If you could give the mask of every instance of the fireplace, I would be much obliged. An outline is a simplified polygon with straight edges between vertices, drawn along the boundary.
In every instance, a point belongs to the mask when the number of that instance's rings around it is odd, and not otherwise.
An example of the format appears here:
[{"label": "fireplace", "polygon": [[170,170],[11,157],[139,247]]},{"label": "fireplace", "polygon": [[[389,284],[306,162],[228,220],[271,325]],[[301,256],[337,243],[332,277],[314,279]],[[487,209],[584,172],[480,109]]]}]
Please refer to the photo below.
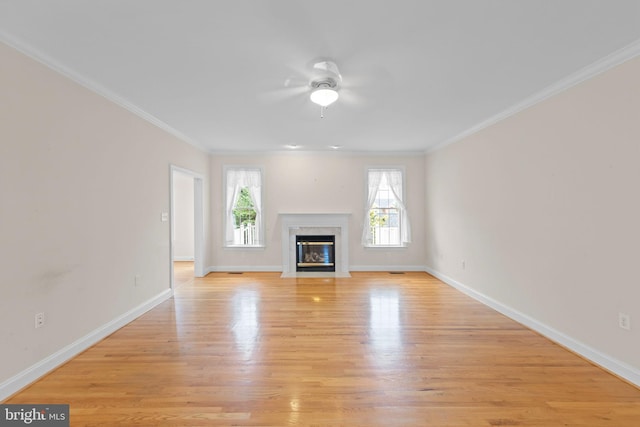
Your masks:
[{"label": "fireplace", "polygon": [[296,272],[335,272],[335,236],[331,235],[296,235]]},{"label": "fireplace", "polygon": [[[350,214],[346,213],[278,213],[281,224],[282,277],[350,277],[349,270],[349,230]],[[334,271],[297,271],[297,249],[296,239],[297,235],[308,236],[312,235],[321,236],[334,236]]]}]

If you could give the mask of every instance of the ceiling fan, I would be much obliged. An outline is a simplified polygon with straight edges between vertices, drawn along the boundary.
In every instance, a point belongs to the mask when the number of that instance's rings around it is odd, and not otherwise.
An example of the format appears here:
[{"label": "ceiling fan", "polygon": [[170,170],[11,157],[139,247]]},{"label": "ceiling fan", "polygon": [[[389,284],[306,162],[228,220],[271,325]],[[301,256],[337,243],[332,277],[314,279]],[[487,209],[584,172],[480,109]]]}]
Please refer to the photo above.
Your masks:
[{"label": "ceiling fan", "polygon": [[339,91],[342,81],[342,77],[336,64],[332,61],[325,60],[313,64],[313,68],[314,76],[309,84],[311,89],[310,100],[321,107],[321,118],[323,118],[325,109],[339,99]]},{"label": "ceiling fan", "polygon": [[276,99],[285,99],[302,95],[307,96],[310,101],[320,106],[320,117],[323,118],[326,108],[338,100],[340,96],[340,92],[343,88],[341,75],[337,65],[334,61],[326,59],[318,59],[311,62],[303,72],[297,72],[293,75],[287,78],[284,83],[284,88],[271,92],[271,95],[275,95]]}]

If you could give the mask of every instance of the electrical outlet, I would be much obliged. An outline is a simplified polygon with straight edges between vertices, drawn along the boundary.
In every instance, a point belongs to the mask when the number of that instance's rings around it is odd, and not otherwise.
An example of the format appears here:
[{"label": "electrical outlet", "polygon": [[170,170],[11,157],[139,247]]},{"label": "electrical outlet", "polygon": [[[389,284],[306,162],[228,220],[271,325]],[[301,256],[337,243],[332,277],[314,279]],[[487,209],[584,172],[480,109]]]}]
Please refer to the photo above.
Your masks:
[{"label": "electrical outlet", "polygon": [[44,326],[45,322],[44,313],[42,312],[40,313],[36,313],[35,316],[35,328],[39,328],[43,326]]},{"label": "electrical outlet", "polygon": [[134,278],[134,286],[138,287],[139,286],[142,284],[142,276],[140,275],[135,275]]},{"label": "electrical outlet", "polygon": [[620,312],[619,315],[619,327],[626,330],[630,330],[631,328],[631,319],[629,314],[624,313]]}]

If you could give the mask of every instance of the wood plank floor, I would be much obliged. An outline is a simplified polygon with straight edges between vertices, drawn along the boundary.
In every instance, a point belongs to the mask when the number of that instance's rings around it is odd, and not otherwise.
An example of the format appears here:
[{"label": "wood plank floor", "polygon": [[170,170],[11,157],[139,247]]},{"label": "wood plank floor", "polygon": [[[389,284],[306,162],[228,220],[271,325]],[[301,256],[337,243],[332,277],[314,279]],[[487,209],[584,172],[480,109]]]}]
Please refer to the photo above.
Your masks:
[{"label": "wood plank floor", "polygon": [[280,279],[278,273],[212,274],[202,279],[191,279],[186,272],[173,297],[4,403],[70,403],[71,426],[216,426],[220,425],[261,426],[640,426],[640,390],[425,274],[354,273],[351,279]]}]

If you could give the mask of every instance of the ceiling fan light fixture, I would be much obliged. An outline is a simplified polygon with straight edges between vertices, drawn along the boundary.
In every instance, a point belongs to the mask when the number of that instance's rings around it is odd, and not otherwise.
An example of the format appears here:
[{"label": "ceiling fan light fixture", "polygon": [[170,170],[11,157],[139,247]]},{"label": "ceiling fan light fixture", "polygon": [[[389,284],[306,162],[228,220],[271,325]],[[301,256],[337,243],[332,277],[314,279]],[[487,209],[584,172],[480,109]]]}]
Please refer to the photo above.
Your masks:
[{"label": "ceiling fan light fixture", "polygon": [[324,86],[321,85],[310,93],[310,100],[316,104],[320,105],[322,107],[326,107],[333,103],[338,99],[339,95],[337,91],[328,85]]}]

